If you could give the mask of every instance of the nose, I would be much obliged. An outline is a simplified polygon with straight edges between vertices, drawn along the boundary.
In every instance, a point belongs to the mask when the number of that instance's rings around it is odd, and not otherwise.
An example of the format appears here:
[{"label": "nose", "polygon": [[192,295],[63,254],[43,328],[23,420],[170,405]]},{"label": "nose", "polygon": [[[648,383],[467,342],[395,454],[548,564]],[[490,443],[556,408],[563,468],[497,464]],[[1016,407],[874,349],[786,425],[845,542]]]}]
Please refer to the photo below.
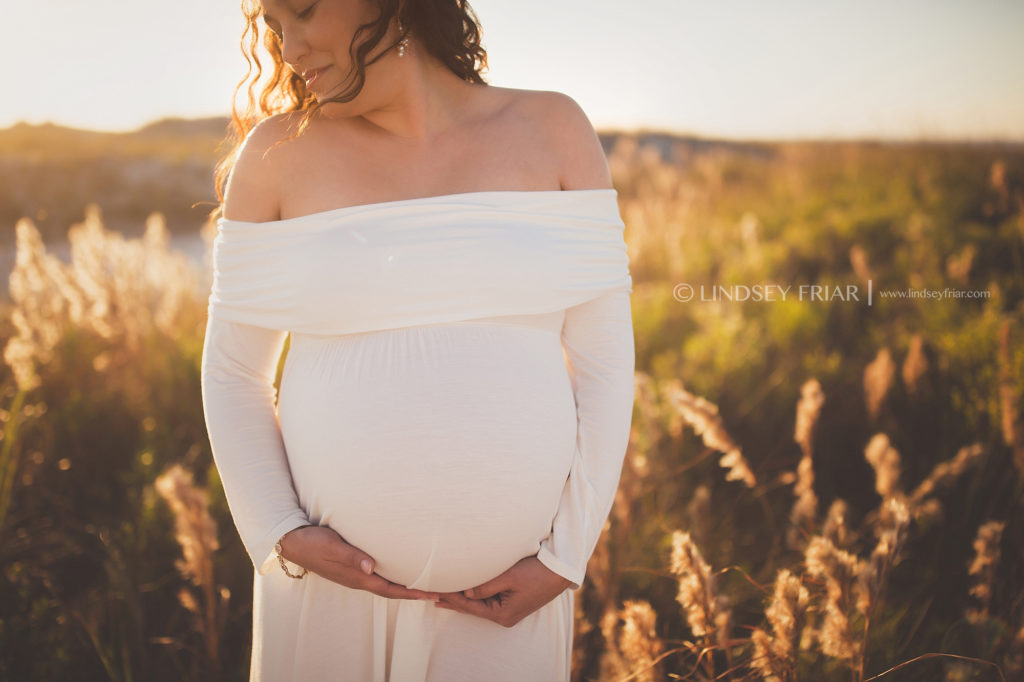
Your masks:
[{"label": "nose", "polygon": [[282,58],[294,71],[302,71],[297,65],[300,63],[301,58],[308,50],[308,44],[304,36],[296,29],[282,32],[281,43]]}]

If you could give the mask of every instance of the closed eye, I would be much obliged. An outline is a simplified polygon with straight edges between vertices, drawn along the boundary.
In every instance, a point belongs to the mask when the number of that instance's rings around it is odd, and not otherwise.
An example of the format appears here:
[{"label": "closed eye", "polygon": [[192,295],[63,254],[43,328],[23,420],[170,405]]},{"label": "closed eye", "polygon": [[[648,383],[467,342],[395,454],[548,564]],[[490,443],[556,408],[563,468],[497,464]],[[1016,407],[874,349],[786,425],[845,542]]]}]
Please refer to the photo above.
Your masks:
[{"label": "closed eye", "polygon": [[[305,20],[309,18],[312,14],[315,7],[319,4],[319,0],[315,1],[311,5],[301,12],[296,15],[299,19]],[[270,23],[273,21],[267,14],[262,14],[264,21],[270,31],[280,38],[281,34],[280,30]]]},{"label": "closed eye", "polygon": [[268,15],[264,14],[262,16],[264,23],[271,32],[279,38],[280,38],[280,32],[275,26],[272,19]]}]

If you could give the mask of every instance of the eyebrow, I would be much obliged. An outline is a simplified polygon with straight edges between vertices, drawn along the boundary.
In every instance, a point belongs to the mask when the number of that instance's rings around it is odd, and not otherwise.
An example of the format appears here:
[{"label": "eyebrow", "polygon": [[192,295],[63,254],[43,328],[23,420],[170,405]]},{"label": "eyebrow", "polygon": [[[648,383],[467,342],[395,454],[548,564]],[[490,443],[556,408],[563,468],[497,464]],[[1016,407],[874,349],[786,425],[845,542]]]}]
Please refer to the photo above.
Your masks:
[{"label": "eyebrow", "polygon": [[[266,22],[277,21],[266,11],[265,7],[261,12],[259,16]],[[287,10],[294,12],[291,8],[287,2],[281,2],[282,6]]]}]

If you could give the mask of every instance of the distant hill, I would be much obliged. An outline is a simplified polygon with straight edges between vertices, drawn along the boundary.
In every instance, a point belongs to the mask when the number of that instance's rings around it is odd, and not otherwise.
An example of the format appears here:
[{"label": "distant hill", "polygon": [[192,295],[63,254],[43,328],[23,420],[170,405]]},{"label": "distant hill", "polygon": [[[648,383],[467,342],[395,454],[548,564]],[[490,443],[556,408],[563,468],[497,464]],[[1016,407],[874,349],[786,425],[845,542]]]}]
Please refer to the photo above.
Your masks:
[{"label": "distant hill", "polygon": [[[107,226],[130,233],[141,233],[146,216],[155,211],[163,212],[172,231],[191,231],[197,229],[216,205],[213,174],[219,155],[218,148],[228,133],[228,116],[191,119],[169,117],[152,122],[130,132],[108,132],[71,128],[50,123],[38,124],[19,123],[0,131],[0,243],[12,241],[15,221],[24,216],[33,218],[46,239],[62,239],[71,223],[81,220],[86,203],[99,203]],[[599,131],[605,153],[610,154],[622,136],[628,136],[636,146],[654,151],[662,160],[685,166],[696,156],[717,153],[761,157],[776,154],[779,145],[770,142],[719,140],[655,130],[615,131]],[[853,142],[797,143],[823,147],[863,144],[855,142]]]},{"label": "distant hill", "polygon": [[11,241],[15,222],[22,217],[33,218],[46,239],[63,238],[70,224],[82,219],[86,203],[99,203],[107,226],[128,232],[141,231],[146,217],[153,211],[163,212],[172,231],[197,229],[215,206],[213,171],[218,157],[217,148],[227,134],[228,117],[196,119],[162,119],[130,132],[109,132],[77,129],[48,123],[37,125],[22,123],[0,130],[0,226],[0,240]]},{"label": "distant hill", "polygon": [[[131,132],[110,132],[71,128],[50,123],[38,124],[20,123],[0,130],[0,225],[0,242],[12,240],[14,223],[23,216],[32,217],[46,239],[63,238],[70,224],[81,219],[86,203],[99,203],[108,226],[129,232],[142,229],[146,216],[153,211],[164,212],[171,230],[196,230],[215,206],[213,171],[218,158],[218,146],[228,134],[228,116],[191,119],[171,117],[151,122]],[[734,151],[755,154],[771,153],[769,145],[726,142],[660,132],[641,132],[637,142],[658,150],[663,159],[681,163],[690,155],[725,146]],[[606,153],[610,153],[622,132],[601,133],[600,137]]]},{"label": "distant hill", "polygon": [[134,134],[142,136],[211,136],[218,137],[226,135],[228,130],[229,118],[223,116],[194,119],[188,119],[177,117],[171,117],[158,120],[145,125],[135,131]]}]

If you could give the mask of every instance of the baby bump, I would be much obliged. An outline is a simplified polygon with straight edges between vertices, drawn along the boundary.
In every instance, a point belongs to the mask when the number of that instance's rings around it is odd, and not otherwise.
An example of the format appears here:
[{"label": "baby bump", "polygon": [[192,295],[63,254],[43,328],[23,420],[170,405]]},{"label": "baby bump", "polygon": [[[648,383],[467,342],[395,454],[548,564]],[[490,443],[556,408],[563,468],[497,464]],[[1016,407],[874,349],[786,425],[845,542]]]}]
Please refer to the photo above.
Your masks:
[{"label": "baby bump", "polygon": [[412,328],[334,338],[292,337],[278,405],[282,431],[299,500],[312,517],[376,559],[378,573],[396,583],[428,590],[451,591],[466,589],[496,576],[523,557],[537,553],[540,541],[549,533],[575,449],[576,409],[558,335],[541,330],[518,327],[464,324]]}]

